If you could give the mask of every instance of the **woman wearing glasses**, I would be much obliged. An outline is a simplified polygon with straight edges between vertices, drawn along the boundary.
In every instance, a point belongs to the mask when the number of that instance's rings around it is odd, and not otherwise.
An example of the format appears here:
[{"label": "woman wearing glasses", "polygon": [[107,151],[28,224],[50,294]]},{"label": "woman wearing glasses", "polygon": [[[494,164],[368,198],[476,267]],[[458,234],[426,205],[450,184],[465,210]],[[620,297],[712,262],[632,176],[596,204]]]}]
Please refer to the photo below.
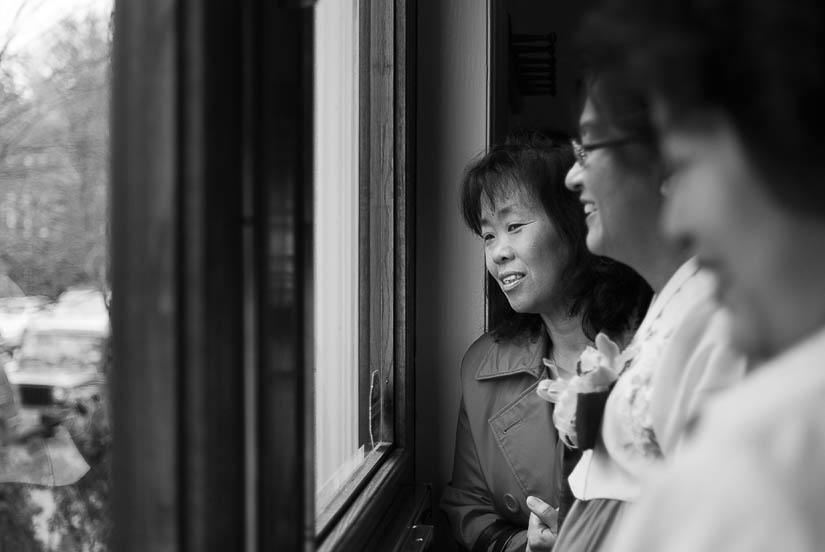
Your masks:
[{"label": "woman wearing glasses", "polygon": [[[725,320],[712,301],[713,283],[681,245],[667,241],[658,224],[666,190],[662,188],[664,174],[655,149],[644,96],[611,80],[606,72],[591,81],[580,121],[581,141],[573,144],[578,160],[565,179],[568,188],[579,194],[587,227],[587,244],[590,251],[621,262],[636,270],[651,286],[656,296],[634,337],[613,368],[619,376],[605,404],[600,432],[593,448],[584,452],[568,481],[576,500],[553,548],[556,552],[610,550],[610,535],[618,526],[628,504],[638,500],[644,481],[664,459],[673,454],[688,425],[707,396],[739,379],[744,373],[744,361],[728,347]],[[554,541],[541,517],[534,513],[528,538],[530,551],[549,550]]]},{"label": "woman wearing glasses", "polygon": [[553,407],[537,396],[535,387],[551,370],[561,375],[574,373],[579,356],[600,330],[620,341],[630,336],[650,299],[650,289],[633,270],[588,252],[585,242],[586,229],[576,196],[564,187],[565,174],[574,163],[574,154],[566,138],[551,139],[539,134],[523,134],[495,147],[468,168],[461,191],[464,221],[483,240],[487,270],[503,291],[509,305],[492,331],[479,338],[468,350],[461,365],[462,401],[459,416],[452,480],[440,503],[450,522],[454,537],[465,550],[524,550],[529,510],[525,502],[528,495],[537,495],[557,508],[562,501],[564,447],[557,439],[552,420]]}]

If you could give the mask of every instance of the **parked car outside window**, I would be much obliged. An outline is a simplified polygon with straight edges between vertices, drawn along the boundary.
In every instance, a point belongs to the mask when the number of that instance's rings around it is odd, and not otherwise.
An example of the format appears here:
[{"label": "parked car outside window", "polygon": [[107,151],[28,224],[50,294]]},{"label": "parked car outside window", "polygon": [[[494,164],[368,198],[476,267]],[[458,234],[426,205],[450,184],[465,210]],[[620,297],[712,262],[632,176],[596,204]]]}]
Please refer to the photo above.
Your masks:
[{"label": "parked car outside window", "polygon": [[49,300],[44,296],[15,296],[13,297],[0,297],[0,335],[3,339],[6,348],[13,349],[20,346],[23,333],[30,320],[38,315],[46,306]]},{"label": "parked car outside window", "polygon": [[22,336],[20,346],[13,360],[6,366],[8,377],[17,392],[22,415],[36,417],[43,414],[56,414],[68,407],[83,409],[91,401],[99,403],[105,387],[108,344],[110,332],[108,312],[100,296],[90,295],[78,298],[76,294],[59,300],[51,309],[45,310],[30,320]]}]

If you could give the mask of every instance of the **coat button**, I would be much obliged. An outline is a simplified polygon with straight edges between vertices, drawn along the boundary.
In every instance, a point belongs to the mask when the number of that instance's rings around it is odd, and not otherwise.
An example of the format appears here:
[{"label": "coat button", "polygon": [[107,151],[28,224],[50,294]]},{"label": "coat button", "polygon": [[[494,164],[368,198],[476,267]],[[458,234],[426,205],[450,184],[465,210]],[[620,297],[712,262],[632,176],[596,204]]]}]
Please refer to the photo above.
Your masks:
[{"label": "coat button", "polygon": [[514,514],[519,512],[519,505],[515,498],[512,494],[508,493],[504,495],[504,502],[506,507],[510,512]]}]

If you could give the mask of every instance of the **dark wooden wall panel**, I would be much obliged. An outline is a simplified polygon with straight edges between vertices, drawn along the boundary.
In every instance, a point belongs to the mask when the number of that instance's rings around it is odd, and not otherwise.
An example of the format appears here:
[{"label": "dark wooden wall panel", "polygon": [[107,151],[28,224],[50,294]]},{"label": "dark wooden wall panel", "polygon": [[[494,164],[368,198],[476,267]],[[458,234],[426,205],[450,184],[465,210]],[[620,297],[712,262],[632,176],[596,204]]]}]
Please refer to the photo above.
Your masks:
[{"label": "dark wooden wall panel", "polygon": [[181,311],[179,373],[180,390],[179,399],[182,455],[178,483],[183,486],[182,549],[199,551],[241,549],[244,543],[244,365],[243,329],[242,180],[244,176],[242,128],[244,106],[242,100],[242,4],[231,2],[185,2],[179,27],[181,74],[179,97],[181,112],[178,135],[181,160],[179,216],[179,306]]},{"label": "dark wooden wall panel", "polygon": [[244,87],[244,16],[252,5],[205,0],[146,0],[116,4],[113,107],[112,245],[114,363],[112,389],[114,420],[114,551],[242,550],[247,542],[250,509],[245,498],[248,462],[244,389],[249,377],[244,327],[244,228],[251,223],[243,215],[244,184],[247,180]]},{"label": "dark wooden wall panel", "polygon": [[256,245],[261,288],[258,411],[259,468],[258,472],[259,550],[310,550],[314,539],[312,448],[313,436],[311,332],[312,248],[312,84],[313,22],[312,11],[296,2],[272,2],[259,2],[251,27],[255,39],[252,73],[253,111],[257,116],[251,127],[253,143],[253,179],[256,183],[256,233],[260,238]]},{"label": "dark wooden wall panel", "polygon": [[160,552],[178,550],[181,495],[177,482],[180,436],[176,413],[179,378],[176,369],[180,348],[174,338],[179,324],[177,266],[179,244],[176,239],[179,159],[177,153],[177,67],[176,1],[170,0],[118,3],[115,14],[116,39],[114,48],[112,214],[112,263],[113,285],[112,318],[114,360],[111,387],[114,421],[113,493],[115,532],[111,549],[121,551],[152,550]]}]

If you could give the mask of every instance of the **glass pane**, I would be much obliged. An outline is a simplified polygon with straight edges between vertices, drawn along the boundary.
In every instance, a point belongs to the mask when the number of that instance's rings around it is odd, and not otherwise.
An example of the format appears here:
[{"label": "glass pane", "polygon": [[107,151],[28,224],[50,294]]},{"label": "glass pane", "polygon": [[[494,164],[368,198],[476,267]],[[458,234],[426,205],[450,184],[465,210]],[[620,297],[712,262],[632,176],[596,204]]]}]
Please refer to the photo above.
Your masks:
[{"label": "glass pane", "polygon": [[0,373],[0,502],[0,550],[33,551],[60,550],[107,551],[110,493],[109,469],[110,443],[106,381],[111,369],[109,312],[108,249],[109,121],[111,26],[112,0],[3,0],[0,4],[0,345],[3,367]]},{"label": "glass pane", "polygon": [[359,281],[358,218],[359,214],[358,53],[358,0],[322,0],[316,4],[315,53],[315,188],[314,192],[315,356],[315,439],[316,511],[320,512],[359,465],[370,448],[370,437],[359,430],[369,412],[359,407]]}]

